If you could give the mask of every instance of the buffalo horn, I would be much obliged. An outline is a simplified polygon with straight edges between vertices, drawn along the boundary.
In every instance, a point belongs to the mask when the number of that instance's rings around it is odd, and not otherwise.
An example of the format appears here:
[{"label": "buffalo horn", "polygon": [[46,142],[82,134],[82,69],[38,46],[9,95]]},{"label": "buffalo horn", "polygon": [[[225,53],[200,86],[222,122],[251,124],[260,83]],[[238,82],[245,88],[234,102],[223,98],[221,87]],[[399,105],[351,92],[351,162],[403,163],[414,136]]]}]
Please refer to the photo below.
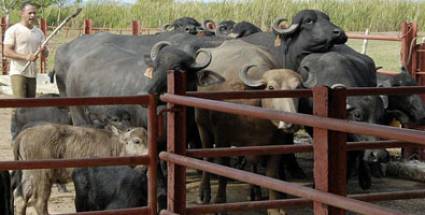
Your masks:
[{"label": "buffalo horn", "polygon": [[157,43],[152,47],[150,55],[152,60],[152,61],[156,61],[156,59],[160,50],[166,46],[171,45],[171,43],[166,41],[161,41]]},{"label": "buffalo horn", "polygon": [[273,30],[279,34],[283,34],[284,35],[293,33],[297,28],[298,28],[299,24],[293,24],[287,28],[284,29],[280,28],[279,24],[283,21],[284,21],[288,20],[284,18],[280,18],[276,20],[272,26]]},{"label": "buffalo horn", "polygon": [[240,70],[239,75],[239,77],[244,84],[251,87],[259,87],[265,85],[265,83],[262,79],[256,80],[254,80],[248,77],[248,73],[251,68],[254,67],[258,67],[255,65],[248,65],[246,66]]},{"label": "buffalo horn", "polygon": [[310,72],[307,71],[307,77],[305,81],[303,82],[303,86],[307,88],[311,88],[317,85],[317,81],[315,75]]},{"label": "buffalo horn", "polygon": [[212,60],[212,56],[210,52],[206,50],[199,50],[196,52],[196,56],[197,56],[202,53],[204,53],[208,57],[206,61],[205,62],[201,64],[196,62],[196,59],[194,62],[190,67],[191,69],[196,70],[201,70],[205,68],[210,64]]}]

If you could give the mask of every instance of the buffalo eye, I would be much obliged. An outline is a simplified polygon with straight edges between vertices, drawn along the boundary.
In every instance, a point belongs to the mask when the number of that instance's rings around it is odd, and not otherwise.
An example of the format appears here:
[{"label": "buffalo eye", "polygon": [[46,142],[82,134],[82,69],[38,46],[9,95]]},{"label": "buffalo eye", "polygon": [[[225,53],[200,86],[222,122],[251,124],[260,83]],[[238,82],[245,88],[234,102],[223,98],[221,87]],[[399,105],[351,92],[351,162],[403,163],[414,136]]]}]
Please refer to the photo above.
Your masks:
[{"label": "buffalo eye", "polygon": [[118,122],[119,120],[119,119],[115,117],[113,118],[112,119],[113,122]]},{"label": "buffalo eye", "polygon": [[314,22],[314,20],[310,18],[307,18],[305,21],[306,24],[313,24]]},{"label": "buffalo eye", "polygon": [[270,85],[268,87],[269,90],[274,90],[274,87]]},{"label": "buffalo eye", "polygon": [[353,115],[354,120],[361,120],[361,114],[358,112],[354,112]]},{"label": "buffalo eye", "polygon": [[135,141],[134,139],[134,144],[140,144],[142,142],[138,139],[136,139]]}]

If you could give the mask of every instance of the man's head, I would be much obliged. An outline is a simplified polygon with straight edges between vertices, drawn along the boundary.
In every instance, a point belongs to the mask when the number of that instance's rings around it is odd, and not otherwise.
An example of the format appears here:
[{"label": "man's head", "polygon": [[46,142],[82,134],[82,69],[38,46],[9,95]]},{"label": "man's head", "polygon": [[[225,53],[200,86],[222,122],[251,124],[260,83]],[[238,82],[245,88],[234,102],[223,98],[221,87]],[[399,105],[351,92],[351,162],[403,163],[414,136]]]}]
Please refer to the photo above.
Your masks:
[{"label": "man's head", "polygon": [[21,6],[21,21],[25,26],[30,27],[31,27],[36,23],[37,19],[37,9],[36,5],[29,2],[23,2]]}]

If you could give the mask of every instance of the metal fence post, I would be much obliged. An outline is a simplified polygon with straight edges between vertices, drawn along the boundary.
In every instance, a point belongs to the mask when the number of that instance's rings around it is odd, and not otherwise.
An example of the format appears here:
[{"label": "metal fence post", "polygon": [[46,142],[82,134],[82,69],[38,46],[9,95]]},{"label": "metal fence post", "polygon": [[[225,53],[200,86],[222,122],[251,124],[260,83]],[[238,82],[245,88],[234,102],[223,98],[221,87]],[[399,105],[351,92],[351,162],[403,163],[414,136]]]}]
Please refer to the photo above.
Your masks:
[{"label": "metal fence post", "polygon": [[[46,65],[46,56],[44,56],[43,52],[40,52],[40,71],[41,73],[45,73]],[[41,18],[40,21],[40,28],[44,35],[47,36],[47,32],[48,28],[47,21],[43,18]]]},{"label": "metal fence post", "polygon": [[[4,16],[2,17],[1,18],[1,38],[2,42],[3,43],[6,30],[7,30],[8,26],[7,18]],[[2,74],[5,75],[7,74],[8,68],[7,60],[5,56],[4,55],[4,47],[2,43],[2,45],[1,53],[2,55]]]},{"label": "metal fence post", "polygon": [[85,19],[84,22],[84,34],[86,35],[90,35],[92,32],[92,20],[90,19]]},{"label": "metal fence post", "polygon": [[136,20],[133,20],[132,23],[132,35],[137,36],[140,34],[140,21]]},{"label": "metal fence post", "polygon": [[157,121],[157,114],[156,116],[157,107],[156,100],[154,95],[149,95],[148,112],[148,153],[149,157],[148,178],[148,207],[150,211],[149,214],[153,215],[157,214],[157,163],[158,152],[157,151],[157,133],[158,135],[157,128],[158,130]]},{"label": "metal fence post", "polygon": [[[182,155],[186,155],[186,109],[185,107],[172,104],[168,104],[167,108],[174,110],[167,113],[167,152]],[[185,182],[186,172],[186,167],[176,165],[172,163],[167,163],[168,171],[168,180],[167,203],[167,209],[172,212],[180,214],[185,214],[186,202],[186,186]],[[168,71],[168,83],[167,85],[169,94],[184,95],[186,90],[186,75],[181,71]]]},{"label": "metal fence post", "polygon": [[[326,129],[314,128],[313,148],[314,156],[314,180],[315,188],[322,191],[329,192],[345,196],[347,192],[346,185],[346,167],[347,163],[346,154],[346,134],[340,132],[330,131]],[[314,115],[336,118],[346,118],[346,93],[345,89],[336,89],[332,90],[324,86],[313,88],[314,111],[313,109]],[[314,215],[341,215],[345,214],[344,210],[328,206],[314,201]]]},{"label": "metal fence post", "polygon": [[415,52],[416,45],[416,41],[417,27],[416,23],[412,23],[404,22],[401,25],[401,36],[402,34],[401,43],[401,54],[400,52],[401,60],[401,64],[406,66],[406,67],[415,79],[416,77],[416,66],[413,61],[417,62],[416,61],[416,50]]}]

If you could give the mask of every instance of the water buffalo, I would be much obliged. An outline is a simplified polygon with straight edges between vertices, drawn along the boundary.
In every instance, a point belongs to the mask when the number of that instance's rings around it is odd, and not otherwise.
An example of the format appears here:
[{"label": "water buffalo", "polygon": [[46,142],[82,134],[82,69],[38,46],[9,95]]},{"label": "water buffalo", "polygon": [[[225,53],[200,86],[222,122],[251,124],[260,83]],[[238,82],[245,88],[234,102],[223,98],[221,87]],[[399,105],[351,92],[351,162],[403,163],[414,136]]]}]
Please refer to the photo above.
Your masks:
[{"label": "water buffalo", "polygon": [[[14,146],[14,154],[15,160],[65,159],[87,158],[92,157],[123,156],[147,155],[147,131],[143,128],[135,128],[125,132],[121,132],[114,128],[112,132],[102,129],[98,129],[78,127],[67,125],[46,123],[23,130],[16,138],[16,142]],[[71,181],[72,167],[65,169],[51,169],[29,170],[22,170],[21,187],[16,188],[22,192],[23,204],[16,207],[17,214],[25,215],[28,203],[32,204],[38,214],[48,214],[47,205],[51,190],[52,183],[58,181],[65,183]]]},{"label": "water buffalo", "polygon": [[[274,58],[266,50],[239,40],[230,40],[225,42],[217,48],[205,49],[211,52],[212,56],[212,61],[210,65],[199,72],[199,84],[198,91],[247,90],[256,88],[272,90],[289,89],[297,88],[301,83],[301,76],[294,72],[287,70],[272,70],[275,66]],[[279,144],[292,144],[292,139],[293,125],[283,122],[277,122],[266,120],[261,120],[245,116],[234,115],[206,110],[197,109],[195,112],[195,118],[201,137],[203,147],[210,148],[214,145],[216,147],[245,146]],[[257,99],[232,101],[237,103],[260,106],[288,112],[296,112],[296,99],[276,98],[278,99]],[[199,201],[207,204],[210,200],[210,189],[209,174],[204,172],[202,178],[199,196]],[[270,156],[267,163],[266,174],[272,177],[278,178],[280,156]],[[214,200],[215,203],[226,202],[226,178],[220,177],[217,195]],[[228,164],[229,158],[220,158],[221,164]],[[271,191],[270,198],[273,199],[277,198],[276,193]],[[224,80],[224,82],[216,84],[217,79]],[[249,157],[252,162],[257,158]],[[271,210],[270,213],[276,213],[276,210]]]},{"label": "water buffalo", "polygon": [[261,46],[267,49],[277,58],[279,67],[297,70],[303,57],[310,53],[325,52],[329,50],[336,44],[342,44],[347,41],[347,37],[343,30],[331,22],[328,15],[320,11],[314,10],[302,10],[293,17],[291,25],[287,28],[281,28],[280,24],[284,19],[277,19],[272,26],[274,33],[266,32],[259,32],[240,39],[250,43]]},{"label": "water buffalo", "polygon": [[[329,52],[323,53],[316,53],[308,55],[302,60],[298,71],[303,77],[303,85],[308,88],[324,85],[330,87],[334,86],[357,87],[372,87],[376,86],[376,77],[375,64],[371,58],[357,52],[345,45],[335,45]],[[356,96],[354,97],[348,97],[347,104],[347,118],[351,120],[379,124],[381,124],[384,116],[384,107],[382,99],[377,96]],[[371,185],[371,174],[365,158],[369,157],[367,154],[373,151],[359,151],[348,153],[348,174],[350,175],[358,168],[359,184],[364,189],[368,189]],[[348,141],[376,141],[376,137],[352,134],[348,134]],[[305,113],[312,113],[312,105],[311,100],[302,99],[300,102],[300,107],[299,111]]]},{"label": "water buffalo", "polygon": [[7,170],[5,171],[0,171],[0,213],[6,215],[13,215],[14,213],[13,201],[13,197],[11,189],[11,180],[9,172]]},{"label": "water buffalo", "polygon": [[93,211],[106,210],[146,206],[147,202],[147,177],[144,171],[144,168],[131,168],[127,166],[115,166],[113,167],[99,167],[75,169],[72,174],[72,179],[74,184],[76,196],[75,199],[76,212]]},{"label": "water buffalo", "polygon": [[[18,108],[12,113],[11,124],[11,128],[12,140],[14,140],[19,133],[30,123],[43,122],[49,122],[63,124],[72,124],[71,118],[69,114],[69,109],[66,107],[44,107],[32,108],[24,107],[22,108]],[[46,94],[39,97],[40,98],[56,98],[60,96],[57,94]]]},{"label": "water buffalo", "polygon": [[170,24],[168,24],[162,27],[162,30],[165,31],[182,31],[191,34],[195,35],[200,32],[203,31],[204,31],[204,29],[199,22],[195,19],[191,17],[182,17],[175,20]]},{"label": "water buffalo", "polygon": [[[405,125],[411,123],[421,124],[425,124],[425,107],[423,102],[421,98],[416,94],[411,95],[392,95],[384,96],[385,106],[387,115],[386,120],[387,123],[395,118]],[[377,73],[377,77],[378,87],[389,87],[412,86],[416,86],[416,82],[413,78],[403,66],[399,74],[390,74]]]},{"label": "water buffalo", "polygon": [[236,23],[232,20],[224,20],[219,23],[215,30],[215,36],[220,37],[226,38],[232,31],[233,28]]}]

